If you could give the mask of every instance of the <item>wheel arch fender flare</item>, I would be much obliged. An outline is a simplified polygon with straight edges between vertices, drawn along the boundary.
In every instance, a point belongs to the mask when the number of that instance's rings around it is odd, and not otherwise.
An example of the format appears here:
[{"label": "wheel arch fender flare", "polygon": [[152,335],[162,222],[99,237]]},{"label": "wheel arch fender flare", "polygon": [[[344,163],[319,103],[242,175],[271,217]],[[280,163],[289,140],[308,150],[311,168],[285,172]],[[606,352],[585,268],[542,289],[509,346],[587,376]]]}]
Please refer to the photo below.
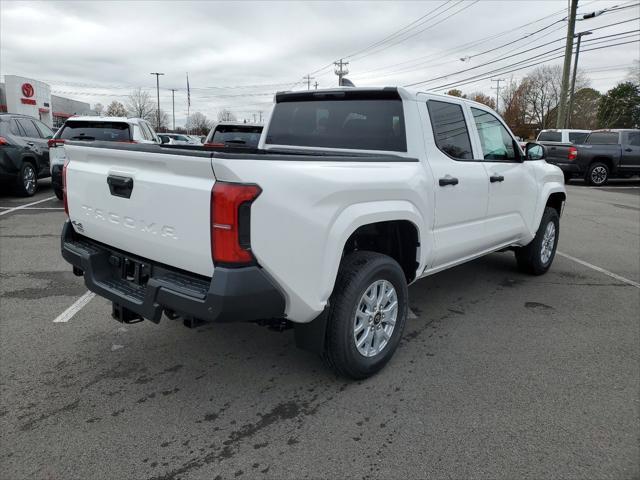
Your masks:
[{"label": "wheel arch fender flare", "polygon": [[531,233],[534,237],[540,224],[545,209],[552,195],[556,194],[560,194],[564,197],[562,201],[566,202],[567,197],[566,193],[566,189],[564,185],[556,182],[544,183],[540,196],[540,200],[537,205]]},{"label": "wheel arch fender flare", "polygon": [[328,299],[332,292],[335,284],[343,252],[347,241],[358,228],[370,224],[388,221],[408,221],[415,226],[418,236],[418,254],[419,264],[418,271],[422,271],[430,254],[433,243],[427,234],[428,230],[424,217],[414,204],[405,200],[387,200],[361,203],[351,205],[339,212],[329,228],[325,245],[321,291],[321,298]]}]

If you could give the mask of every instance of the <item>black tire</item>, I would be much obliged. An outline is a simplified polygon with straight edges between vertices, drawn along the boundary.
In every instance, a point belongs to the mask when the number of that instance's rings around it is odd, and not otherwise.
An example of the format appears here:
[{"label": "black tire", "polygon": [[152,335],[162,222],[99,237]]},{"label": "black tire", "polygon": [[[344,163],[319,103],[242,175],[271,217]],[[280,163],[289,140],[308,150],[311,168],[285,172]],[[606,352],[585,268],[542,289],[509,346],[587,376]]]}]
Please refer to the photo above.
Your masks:
[{"label": "black tire", "polygon": [[[526,246],[517,248],[515,251],[516,258],[519,269],[524,272],[535,275],[541,275],[547,272],[551,265],[555,256],[559,237],[559,217],[558,213],[554,208],[546,207],[541,220],[540,225],[533,240]],[[550,245],[551,249],[550,256],[545,260],[543,253],[543,242],[549,241],[545,239],[545,233],[550,223],[552,223],[554,232],[553,245]]]},{"label": "black tire", "polygon": [[23,162],[22,166],[18,175],[16,186],[17,193],[22,196],[32,196],[36,193],[38,185],[37,182],[37,173],[33,164],[29,162]]},{"label": "black tire", "polygon": [[[401,339],[408,311],[408,290],[405,275],[399,264],[389,256],[369,251],[358,251],[345,256],[342,261],[333,293],[330,300],[325,359],[328,364],[337,374],[355,379],[367,378],[382,369],[393,355]],[[361,353],[356,345],[354,332],[356,313],[362,298],[376,280],[385,280],[391,284],[395,290],[398,306],[395,324],[389,338],[378,353],[368,357]],[[375,316],[375,325],[371,319],[362,334],[373,328],[380,328],[384,331],[388,325],[378,312]]]},{"label": "black tire", "polygon": [[63,190],[58,188],[55,188],[54,191],[55,196],[59,199],[57,200],[63,200]]},{"label": "black tire", "polygon": [[585,180],[588,185],[597,186],[602,186],[606,184],[609,178],[610,173],[609,168],[605,163],[599,162],[594,162],[588,168],[585,176]]}]

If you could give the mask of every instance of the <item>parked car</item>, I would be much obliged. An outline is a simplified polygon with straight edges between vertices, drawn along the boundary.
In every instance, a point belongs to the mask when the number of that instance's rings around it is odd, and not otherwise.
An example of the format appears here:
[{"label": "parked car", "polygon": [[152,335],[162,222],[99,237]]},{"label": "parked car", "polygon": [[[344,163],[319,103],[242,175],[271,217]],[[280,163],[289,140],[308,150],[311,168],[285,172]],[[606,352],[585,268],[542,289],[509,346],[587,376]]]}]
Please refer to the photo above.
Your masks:
[{"label": "parked car", "polygon": [[588,184],[596,186],[605,185],[610,177],[630,177],[634,175],[640,175],[640,130],[628,129],[613,129],[611,130],[597,130],[590,133],[584,143],[570,146],[562,145],[557,146],[555,151],[548,147],[550,152],[547,161],[556,165],[561,168],[567,181],[574,177],[583,177]]},{"label": "parked car", "polygon": [[236,122],[217,122],[211,129],[204,143],[205,147],[209,148],[228,147],[256,148],[259,142],[261,133],[263,129],[263,125],[259,124]]},{"label": "parked car", "polygon": [[68,118],[49,143],[51,163],[50,164],[52,183],[55,195],[62,200],[63,196],[62,171],[66,157],[64,145],[68,141],[99,141],[150,144],[161,144],[160,140],[149,122],[140,118],[82,116]]},{"label": "parked car", "polygon": [[[500,116],[484,105],[460,98],[389,87],[385,88],[346,88],[279,93],[257,150],[245,151],[171,150],[161,146],[119,144],[116,150],[103,149],[99,143],[67,143],[66,191],[68,220],[62,231],[62,255],[85,280],[87,288],[112,301],[114,318],[130,323],[145,318],[158,323],[163,313],[193,326],[198,321],[255,321],[280,327],[292,326],[299,346],[320,353],[338,373],[357,379],[373,375],[388,362],[400,342],[409,307],[407,286],[418,279],[495,251],[513,249],[520,269],[539,276],[551,267],[558,241],[559,221],[566,195],[561,169],[544,162],[544,146],[529,142],[525,154]],[[457,294],[465,295],[462,283]]]},{"label": "parked car", "polygon": [[202,145],[203,143],[202,139],[203,137],[195,135],[188,135],[192,140],[193,141],[192,143],[196,145]]},{"label": "parked car", "polygon": [[0,113],[0,182],[12,186],[19,195],[28,196],[34,195],[38,187],[38,179],[48,177],[50,173],[49,166],[49,153],[48,140],[53,136],[53,132],[47,125],[32,117],[18,114]]},{"label": "parked car", "polygon": [[163,133],[160,136],[162,143],[166,144],[177,145],[194,145],[198,143],[190,136],[185,134]]}]

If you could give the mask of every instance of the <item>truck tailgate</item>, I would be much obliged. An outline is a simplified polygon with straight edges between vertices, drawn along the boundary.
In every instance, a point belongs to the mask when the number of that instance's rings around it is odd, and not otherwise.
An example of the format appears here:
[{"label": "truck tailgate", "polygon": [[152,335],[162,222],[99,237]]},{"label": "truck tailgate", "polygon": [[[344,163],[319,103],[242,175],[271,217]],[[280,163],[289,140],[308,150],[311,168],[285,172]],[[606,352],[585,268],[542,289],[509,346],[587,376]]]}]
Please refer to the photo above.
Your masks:
[{"label": "truck tailgate", "polygon": [[171,266],[209,277],[213,275],[210,240],[210,212],[211,192],[215,179],[212,169],[210,155],[203,152],[200,156],[188,151],[186,155],[174,150],[168,153],[160,147],[141,150],[110,148],[72,144],[64,146],[69,161],[66,174],[69,216],[75,230],[83,235],[115,248]]}]

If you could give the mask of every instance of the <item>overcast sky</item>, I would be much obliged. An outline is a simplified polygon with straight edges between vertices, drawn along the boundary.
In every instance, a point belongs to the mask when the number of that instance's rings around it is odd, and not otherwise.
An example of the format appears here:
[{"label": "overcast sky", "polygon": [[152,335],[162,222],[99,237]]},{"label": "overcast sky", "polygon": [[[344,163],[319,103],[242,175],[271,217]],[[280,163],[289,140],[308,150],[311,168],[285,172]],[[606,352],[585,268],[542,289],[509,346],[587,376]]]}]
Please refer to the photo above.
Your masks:
[{"label": "overcast sky", "polygon": [[[421,2],[152,2],[79,1],[75,2],[17,2],[0,0],[0,74],[21,75],[49,82],[54,94],[105,105],[116,99],[124,102],[132,88],[143,87],[155,96],[155,79],[149,72],[165,72],[160,79],[161,107],[171,114],[171,88],[176,88],[176,124],[183,125],[186,115],[186,71],[189,75],[193,111],[200,111],[214,119],[219,109],[227,107],[243,119],[268,108],[275,90],[308,88],[302,77],[310,72],[321,88],[335,86],[338,80],[331,67],[320,70],[341,57],[349,61],[350,78],[358,85],[404,85],[431,79],[419,87],[443,92],[447,85],[471,79],[471,83],[457,87],[466,92],[481,91],[494,96],[489,71],[525,60],[511,69],[563,54],[567,0],[538,1],[444,0]],[[640,57],[638,0],[626,1],[580,0],[578,14],[626,6],[577,23],[577,32],[604,27],[585,37],[579,63],[595,89],[606,91],[628,75],[629,67]],[[523,77],[532,67],[509,73],[497,72],[493,78]],[[486,65],[482,64],[545,44],[549,45]],[[590,51],[586,49],[634,41],[626,44]],[[408,25],[399,35],[388,37]]]}]

